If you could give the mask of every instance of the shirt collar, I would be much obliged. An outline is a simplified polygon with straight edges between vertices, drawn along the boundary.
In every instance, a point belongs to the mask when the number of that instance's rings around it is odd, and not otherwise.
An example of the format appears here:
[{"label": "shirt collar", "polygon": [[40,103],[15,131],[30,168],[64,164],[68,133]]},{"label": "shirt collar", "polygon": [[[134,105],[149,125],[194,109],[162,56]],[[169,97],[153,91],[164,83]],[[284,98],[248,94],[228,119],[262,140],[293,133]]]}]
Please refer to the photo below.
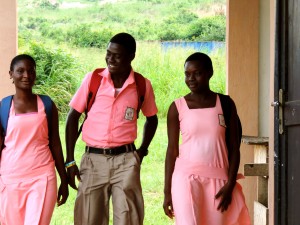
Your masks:
[{"label": "shirt collar", "polygon": [[[130,85],[128,84],[133,84],[135,81],[134,76],[134,72],[132,68],[131,71],[127,79],[123,85],[123,87]],[[110,73],[109,72],[108,68],[104,68],[106,69],[104,70],[99,74],[106,78],[111,82],[112,82]]]}]

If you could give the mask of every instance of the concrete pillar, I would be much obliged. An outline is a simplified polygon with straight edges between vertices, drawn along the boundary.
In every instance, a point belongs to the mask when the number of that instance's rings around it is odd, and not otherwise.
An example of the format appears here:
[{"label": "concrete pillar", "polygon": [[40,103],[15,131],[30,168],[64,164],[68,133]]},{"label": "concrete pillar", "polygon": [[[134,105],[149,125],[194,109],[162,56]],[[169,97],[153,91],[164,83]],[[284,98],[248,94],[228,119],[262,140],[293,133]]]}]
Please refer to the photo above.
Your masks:
[{"label": "concrete pillar", "polygon": [[5,96],[14,93],[14,86],[9,78],[9,74],[8,73],[11,60],[17,53],[17,0],[0,0],[0,53],[1,51],[0,58],[0,99]]},{"label": "concrete pillar", "polygon": [[[258,48],[259,41],[259,0],[227,0],[227,30],[226,39],[227,47],[227,93],[234,99],[243,127],[243,134],[245,135],[258,136],[258,110],[259,102],[258,98],[259,86],[258,84],[259,80],[258,72],[259,66],[258,60],[259,54]],[[253,208],[256,192],[256,177],[248,177],[240,182],[242,184],[250,214],[253,221]],[[242,144],[241,147],[241,157],[240,172],[243,173],[243,167],[245,163],[252,163],[254,160],[254,151],[253,146]]]}]

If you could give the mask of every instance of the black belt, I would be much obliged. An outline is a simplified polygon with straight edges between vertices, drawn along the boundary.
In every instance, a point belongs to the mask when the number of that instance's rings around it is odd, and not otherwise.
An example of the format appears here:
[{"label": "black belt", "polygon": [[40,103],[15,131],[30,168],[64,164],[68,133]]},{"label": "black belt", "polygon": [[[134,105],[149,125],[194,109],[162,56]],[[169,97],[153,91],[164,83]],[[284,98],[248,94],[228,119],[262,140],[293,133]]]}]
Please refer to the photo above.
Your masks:
[{"label": "black belt", "polygon": [[110,148],[99,148],[86,146],[86,152],[98,154],[111,155],[117,155],[129,152],[135,151],[136,149],[134,144],[132,143],[130,144],[128,144],[116,147]]}]

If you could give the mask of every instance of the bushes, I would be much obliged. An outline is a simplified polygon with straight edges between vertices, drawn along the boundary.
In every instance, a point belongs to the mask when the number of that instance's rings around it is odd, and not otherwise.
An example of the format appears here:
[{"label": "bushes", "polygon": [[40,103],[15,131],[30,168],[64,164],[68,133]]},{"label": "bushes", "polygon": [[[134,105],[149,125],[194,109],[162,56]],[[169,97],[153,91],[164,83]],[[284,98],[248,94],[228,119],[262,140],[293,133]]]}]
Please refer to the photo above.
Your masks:
[{"label": "bushes", "polygon": [[[166,51],[162,50],[159,42],[147,42],[145,43],[138,43],[137,54],[133,62],[133,68],[138,72],[149,78],[153,86],[156,100],[159,110],[158,114],[160,118],[165,118],[170,105],[174,99],[185,95],[190,92],[184,81],[184,61],[190,54],[195,52],[197,50],[190,48],[171,48]],[[214,92],[225,93],[225,81],[226,77],[225,72],[225,53],[224,49],[219,49],[221,50],[209,53],[213,63],[214,70],[214,74],[210,81],[210,87]]]},{"label": "bushes", "polygon": [[59,2],[59,1],[42,0],[41,0],[35,0],[34,2],[36,7],[44,8],[45,9],[49,9],[51,10],[56,9],[58,8],[60,3]]},{"label": "bushes", "polygon": [[[149,0],[121,1],[116,4],[98,4],[91,0],[84,0],[91,2],[89,7],[77,9],[51,9],[43,8],[42,10],[24,6],[19,8],[20,21],[19,26],[19,49],[29,49],[28,53],[37,59],[37,83],[35,88],[36,92],[50,95],[57,104],[60,112],[66,114],[69,108],[68,103],[81,81],[77,79],[87,72],[78,65],[73,57],[59,49],[50,49],[38,44],[28,44],[33,40],[42,40],[48,46],[52,44],[56,46],[62,45],[73,50],[75,45],[76,49],[73,54],[82,48],[84,58],[88,67],[94,68],[96,59],[99,53],[92,46],[104,50],[110,38],[117,32],[130,32],[140,44],[142,40],[164,40],[169,41],[173,40],[196,41],[225,41],[226,19],[224,15],[200,18],[199,15],[203,8],[213,1],[215,3],[223,0]],[[184,84],[182,72],[184,59],[194,50],[187,49],[175,50],[167,54],[161,50],[159,44],[155,43],[148,46],[143,44],[142,48],[138,47],[138,54],[133,63],[135,69],[150,78],[153,84],[160,107],[160,116],[165,117],[169,105],[174,99],[188,91]],[[225,68],[224,53],[211,56],[217,69],[211,81],[212,89],[219,92],[225,92]],[[91,56],[96,51],[97,56]],[[20,0],[22,4],[27,0]]]},{"label": "bushes", "polygon": [[[162,50],[159,42],[137,42],[137,54],[133,62],[133,68],[151,80],[155,92],[156,100],[159,110],[159,114],[160,118],[165,118],[169,106],[173,100],[188,93],[189,91],[184,82],[184,76],[183,65],[186,58],[196,50],[192,49],[178,48],[173,48],[166,51]],[[61,49],[51,50],[35,43],[31,43],[26,53],[31,55],[36,59],[37,65],[37,77],[36,84],[34,88],[36,93],[45,94],[49,95],[57,105],[60,112],[65,116],[69,109],[68,104],[80,83],[82,77],[88,70],[78,64],[75,58],[65,53]],[[222,48],[221,50],[209,54],[213,62],[214,70],[214,74],[210,82],[211,89],[217,92],[225,93],[225,52]],[[100,57],[102,60],[105,56],[105,52],[102,52]],[[97,52],[90,51],[90,55],[100,54]],[[81,54],[84,58],[85,51]],[[94,56],[92,58],[96,59],[98,57]]]},{"label": "bushes", "polygon": [[34,90],[36,93],[49,95],[56,104],[60,113],[64,115],[69,111],[68,104],[76,90],[79,82],[78,77],[84,74],[83,70],[80,65],[78,65],[75,58],[68,54],[63,52],[61,49],[51,50],[40,44],[34,43],[30,43],[29,50],[24,53],[31,55],[36,61],[37,65],[36,71],[37,75]]},{"label": "bushes", "polygon": [[66,40],[78,47],[94,47],[101,48],[105,47],[112,36],[113,35],[111,31],[112,30],[105,29],[101,29],[103,28],[99,27],[99,31],[93,31],[90,26],[89,24],[81,24],[72,29],[70,29],[67,33],[67,35]]},{"label": "bushes", "polygon": [[[31,31],[36,38],[49,38],[58,42],[67,42],[79,47],[95,47],[100,48],[104,47],[111,36],[118,32],[130,32],[138,41],[156,40],[169,41],[173,40],[196,41],[225,41],[226,21],[225,16],[214,12],[216,16],[208,17],[199,17],[203,11],[215,10],[209,8],[212,3],[215,4],[223,0],[173,0],[150,0],[128,1],[121,1],[116,4],[100,4],[93,1],[86,0],[88,7],[84,8],[60,9],[62,8],[50,9],[46,7],[37,9],[33,7],[29,8],[24,7],[19,9],[20,13],[19,33]],[[47,2],[50,4],[48,0],[39,0],[38,3]],[[20,0],[20,5],[23,2],[30,0]],[[221,7],[223,3],[220,3]],[[40,13],[37,13],[38,9]]]},{"label": "bushes", "polygon": [[197,21],[194,21],[190,26],[188,32],[187,30],[186,40],[199,41],[225,41],[226,29],[226,17],[222,15],[218,15],[220,16],[209,17],[201,19]]}]

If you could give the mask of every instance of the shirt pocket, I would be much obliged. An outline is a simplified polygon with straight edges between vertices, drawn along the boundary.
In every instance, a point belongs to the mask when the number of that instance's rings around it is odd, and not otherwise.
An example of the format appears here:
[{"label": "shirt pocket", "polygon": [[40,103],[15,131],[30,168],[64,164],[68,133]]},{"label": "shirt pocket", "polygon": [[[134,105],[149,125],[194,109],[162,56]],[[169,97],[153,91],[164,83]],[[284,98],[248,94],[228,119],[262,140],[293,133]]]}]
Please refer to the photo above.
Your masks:
[{"label": "shirt pocket", "polygon": [[127,123],[133,123],[136,119],[136,115],[137,105],[128,101],[127,101],[118,107],[117,108],[116,112],[115,110],[116,115],[115,115],[117,122],[122,123],[120,124]]}]

